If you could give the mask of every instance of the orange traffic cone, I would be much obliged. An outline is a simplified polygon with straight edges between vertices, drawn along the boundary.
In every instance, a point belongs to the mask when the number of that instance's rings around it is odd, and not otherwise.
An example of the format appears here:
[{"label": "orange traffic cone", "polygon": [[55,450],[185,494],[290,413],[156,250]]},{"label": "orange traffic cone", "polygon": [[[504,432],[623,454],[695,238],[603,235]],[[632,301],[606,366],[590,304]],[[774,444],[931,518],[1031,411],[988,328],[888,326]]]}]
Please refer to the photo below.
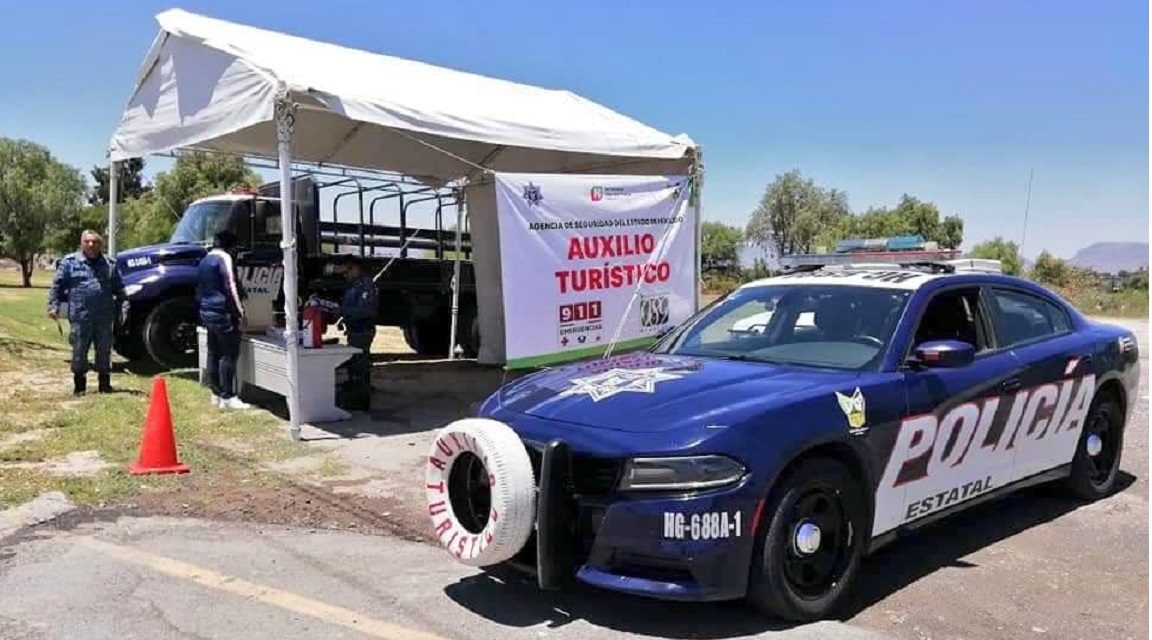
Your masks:
[{"label": "orange traffic cone", "polygon": [[138,462],[130,465],[129,470],[132,475],[185,473],[189,472],[189,467],[178,460],[173,427],[165,380],[162,376],[156,376],[154,383],[150,406],[146,419],[144,432]]}]

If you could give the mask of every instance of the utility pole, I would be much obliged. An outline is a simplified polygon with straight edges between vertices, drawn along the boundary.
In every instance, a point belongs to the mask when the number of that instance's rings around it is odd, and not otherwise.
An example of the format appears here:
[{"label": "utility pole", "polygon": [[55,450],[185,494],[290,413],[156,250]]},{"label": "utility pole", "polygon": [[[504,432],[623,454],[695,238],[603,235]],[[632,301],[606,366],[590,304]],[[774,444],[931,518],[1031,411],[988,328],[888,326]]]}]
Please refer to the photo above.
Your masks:
[{"label": "utility pole", "polygon": [[1021,259],[1024,260],[1024,250],[1026,241],[1027,233],[1028,218],[1030,206],[1030,197],[1032,188],[1033,174],[1033,170],[1030,168],[1026,200],[1026,205],[1024,214],[1024,218],[1022,238],[1020,249]]}]

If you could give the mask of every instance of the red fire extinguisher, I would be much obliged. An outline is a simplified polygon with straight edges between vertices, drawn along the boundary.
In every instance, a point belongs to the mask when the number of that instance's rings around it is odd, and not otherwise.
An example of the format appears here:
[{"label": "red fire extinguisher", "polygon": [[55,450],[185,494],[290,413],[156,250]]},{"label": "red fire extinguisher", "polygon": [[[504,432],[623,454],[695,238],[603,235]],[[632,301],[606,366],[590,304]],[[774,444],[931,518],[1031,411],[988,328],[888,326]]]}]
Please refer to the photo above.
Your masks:
[{"label": "red fire extinguisher", "polygon": [[326,330],[324,316],[322,307],[318,305],[307,305],[303,311],[303,329],[302,333],[303,341],[303,346],[307,348],[321,348],[323,344],[323,336]]}]

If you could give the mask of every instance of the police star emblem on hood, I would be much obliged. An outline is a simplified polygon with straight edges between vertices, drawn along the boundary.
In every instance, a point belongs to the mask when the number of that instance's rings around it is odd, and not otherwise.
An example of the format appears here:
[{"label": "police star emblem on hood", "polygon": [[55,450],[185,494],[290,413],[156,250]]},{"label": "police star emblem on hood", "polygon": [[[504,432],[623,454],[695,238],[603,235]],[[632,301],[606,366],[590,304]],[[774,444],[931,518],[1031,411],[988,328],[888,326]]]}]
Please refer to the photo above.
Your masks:
[{"label": "police star emblem on hood", "polygon": [[575,378],[571,380],[572,386],[560,393],[557,397],[566,397],[576,395],[588,395],[594,403],[623,393],[642,393],[651,394],[655,392],[656,383],[683,378],[684,374],[671,372],[662,368],[634,369],[623,369],[615,368],[608,371],[588,377]]}]

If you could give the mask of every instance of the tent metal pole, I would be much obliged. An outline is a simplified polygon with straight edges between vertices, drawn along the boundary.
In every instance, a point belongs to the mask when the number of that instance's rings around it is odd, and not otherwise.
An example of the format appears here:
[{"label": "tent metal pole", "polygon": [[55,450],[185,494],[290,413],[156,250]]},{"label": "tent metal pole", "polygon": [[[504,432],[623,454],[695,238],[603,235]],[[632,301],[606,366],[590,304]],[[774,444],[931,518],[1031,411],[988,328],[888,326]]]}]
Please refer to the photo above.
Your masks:
[{"label": "tent metal pole", "polygon": [[695,220],[695,274],[694,303],[696,311],[701,310],[701,290],[703,286],[702,271],[702,224],[701,213],[702,191],[704,176],[702,157],[702,152],[697,147],[697,156],[693,172],[692,197],[692,207]]},{"label": "tent metal pole", "polygon": [[462,238],[465,201],[464,191],[462,187],[457,202],[457,220],[455,238],[454,272],[452,282],[452,299],[449,347],[449,359],[454,361],[458,325],[461,269]]},{"label": "tent metal pole", "polygon": [[276,100],[275,108],[280,176],[281,223],[283,236],[281,243],[283,254],[284,277],[283,282],[285,319],[285,345],[287,357],[288,405],[292,439],[297,442],[301,436],[298,380],[298,336],[296,242],[294,188],[292,181],[292,145],[296,105],[292,103],[285,85],[281,84]]},{"label": "tent metal pole", "polygon": [[109,166],[109,204],[107,238],[107,253],[109,258],[115,259],[117,250],[117,235],[119,210],[119,163],[116,161],[110,161]]}]

